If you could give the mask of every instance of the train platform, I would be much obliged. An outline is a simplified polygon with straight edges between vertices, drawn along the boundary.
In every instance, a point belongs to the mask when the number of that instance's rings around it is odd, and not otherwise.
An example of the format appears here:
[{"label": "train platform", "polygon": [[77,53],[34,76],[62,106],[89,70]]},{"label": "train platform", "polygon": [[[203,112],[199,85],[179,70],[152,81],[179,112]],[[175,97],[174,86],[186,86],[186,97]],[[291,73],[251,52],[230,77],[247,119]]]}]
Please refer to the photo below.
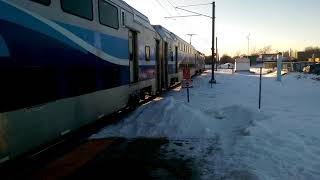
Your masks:
[{"label": "train platform", "polygon": [[161,147],[166,145],[170,142],[166,139],[148,139],[144,138],[140,139],[133,139],[129,140],[122,138],[106,138],[108,139],[88,140],[71,151],[49,161],[39,160],[30,162],[16,168],[9,169],[1,179],[28,179],[39,180],[74,179],[189,179],[191,176],[191,171],[187,165],[188,162],[175,157],[171,158],[166,157]]}]

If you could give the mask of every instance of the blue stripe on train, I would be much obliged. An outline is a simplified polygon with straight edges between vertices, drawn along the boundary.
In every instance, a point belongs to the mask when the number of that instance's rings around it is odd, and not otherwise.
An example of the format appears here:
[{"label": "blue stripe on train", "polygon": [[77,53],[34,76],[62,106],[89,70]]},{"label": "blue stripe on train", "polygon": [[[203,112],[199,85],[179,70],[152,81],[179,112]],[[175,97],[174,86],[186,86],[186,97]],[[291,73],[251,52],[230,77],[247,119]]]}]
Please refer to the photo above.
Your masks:
[{"label": "blue stripe on train", "polygon": [[[88,52],[83,52],[76,48],[49,36],[7,21],[0,20],[0,35],[9,53],[8,56],[0,56],[0,82],[1,86],[0,91],[0,112],[5,112],[49,102],[60,99],[72,97],[129,84],[130,78],[129,66],[121,66],[110,63]],[[155,66],[140,66],[140,80],[147,80],[155,77]]]},{"label": "blue stripe on train", "polygon": [[3,20],[18,24],[24,27],[41,33],[50,37],[54,38],[67,44],[83,52],[87,52],[83,48],[77,45],[66,37],[61,34],[42,22],[28,14],[24,12],[1,1],[0,2],[0,20]]},{"label": "blue stripe on train", "polygon": [[[128,59],[128,40],[123,39],[104,34],[96,32],[86,29],[61,23],[57,23],[73,33],[88,43],[95,47],[100,49],[106,53],[112,56],[122,59]],[[76,44],[72,41],[46,24],[37,19],[30,15],[16,8],[11,6],[6,3],[0,1],[0,19],[15,23],[38,32],[40,32],[46,35],[56,39],[76,48],[81,51],[86,52],[83,48]],[[100,36],[101,40],[99,43],[95,41],[95,36]]]},{"label": "blue stripe on train", "polygon": [[71,97],[128,84],[130,75],[128,66],[121,66],[110,63],[88,52],[84,52],[52,37],[7,21],[0,20],[0,34],[10,53],[10,57],[0,57],[0,82],[1,86],[0,91],[0,112],[8,111],[44,103],[60,99]]},{"label": "blue stripe on train", "polygon": [[[0,51],[3,56],[0,56],[0,112],[5,112],[49,102],[65,98],[72,97],[129,84],[130,80],[130,71],[129,66],[124,66],[116,65],[100,58],[92,54],[46,24],[23,12],[3,2],[0,2]],[[101,46],[115,52],[114,54],[125,59],[124,52],[128,53],[126,40],[118,40],[118,45],[127,47],[117,51],[109,47],[117,40],[103,36]],[[140,80],[145,80],[154,78],[155,66],[140,66]],[[88,35],[87,41],[94,42],[93,32],[86,33],[84,29],[81,35],[78,28],[78,36],[84,36]]]},{"label": "blue stripe on train", "polygon": [[57,23],[66,29],[73,33],[96,48],[100,49],[106,53],[112,56],[122,59],[128,59],[128,40],[123,39],[108,35],[90,30],[74,26],[61,23]]}]

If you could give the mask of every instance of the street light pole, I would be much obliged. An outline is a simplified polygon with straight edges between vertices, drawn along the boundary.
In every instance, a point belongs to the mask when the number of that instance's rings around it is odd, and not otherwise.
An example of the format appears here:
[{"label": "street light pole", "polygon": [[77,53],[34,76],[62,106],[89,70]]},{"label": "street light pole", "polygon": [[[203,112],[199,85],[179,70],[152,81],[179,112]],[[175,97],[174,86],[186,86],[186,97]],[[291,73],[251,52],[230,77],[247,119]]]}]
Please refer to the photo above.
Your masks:
[{"label": "street light pole", "polygon": [[195,34],[188,34],[186,35],[190,36],[190,45],[192,45],[192,36],[197,35]]},{"label": "street light pole", "polygon": [[210,82],[212,83],[210,84],[216,83],[214,71],[215,59],[215,51],[214,47],[215,45],[214,41],[215,37],[215,2],[213,2],[212,5],[212,77]]}]

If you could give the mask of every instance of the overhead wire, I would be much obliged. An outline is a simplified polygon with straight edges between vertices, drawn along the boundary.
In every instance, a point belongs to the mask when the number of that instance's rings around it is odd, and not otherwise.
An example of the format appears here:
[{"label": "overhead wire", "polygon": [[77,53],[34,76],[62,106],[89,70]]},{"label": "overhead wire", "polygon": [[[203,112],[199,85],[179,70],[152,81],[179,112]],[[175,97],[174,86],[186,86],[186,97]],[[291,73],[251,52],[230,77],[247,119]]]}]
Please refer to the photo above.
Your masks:
[{"label": "overhead wire", "polygon": [[[166,4],[169,4],[176,13],[182,16],[181,11],[178,11],[176,7],[170,0],[165,0],[169,3]],[[173,16],[162,3],[159,2],[159,0],[156,0],[157,2],[161,7],[161,8],[165,9],[166,12],[171,16]],[[199,36],[200,40],[200,41],[204,42],[206,44],[210,44],[210,43],[206,38]],[[178,20],[183,22],[184,22],[183,25],[183,26],[187,24],[189,24],[189,22],[185,20],[181,19]],[[208,5],[213,3],[207,3],[205,4],[199,4],[202,5]],[[193,5],[189,5],[191,6],[195,6],[194,3]],[[178,19],[172,18],[175,20],[176,20]],[[180,5],[179,7],[181,7]]]},{"label": "overhead wire", "polygon": [[165,6],[158,0],[155,0],[161,7],[163,9],[171,16],[173,15],[165,8],[167,7],[163,7]]},{"label": "overhead wire", "polygon": [[176,7],[189,7],[198,6],[202,6],[211,4],[213,3],[206,3],[204,4],[195,4],[191,5],[179,6]]}]

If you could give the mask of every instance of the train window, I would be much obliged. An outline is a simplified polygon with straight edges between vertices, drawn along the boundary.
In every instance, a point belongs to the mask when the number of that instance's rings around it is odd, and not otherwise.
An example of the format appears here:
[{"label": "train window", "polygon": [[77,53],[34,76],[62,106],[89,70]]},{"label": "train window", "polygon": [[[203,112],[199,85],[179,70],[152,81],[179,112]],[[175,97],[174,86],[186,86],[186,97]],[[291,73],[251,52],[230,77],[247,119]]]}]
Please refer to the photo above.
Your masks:
[{"label": "train window", "polygon": [[146,46],[145,49],[145,57],[146,61],[150,61],[150,46]]},{"label": "train window", "polygon": [[31,1],[39,3],[44,5],[49,6],[51,2],[51,0],[31,0]]},{"label": "train window", "polygon": [[125,21],[126,23],[125,13],[122,9],[121,12],[121,19],[122,25],[124,28],[126,24]]},{"label": "train window", "polygon": [[93,20],[93,7],[92,0],[79,0],[75,1],[73,0],[61,0],[61,6],[63,10],[64,11],[71,14],[90,20]]},{"label": "train window", "polygon": [[99,15],[100,23],[109,27],[116,29],[120,28],[119,27],[118,8],[113,5],[109,3],[108,3],[104,0],[99,0]]},{"label": "train window", "polygon": [[174,55],[172,50],[170,53],[171,62],[172,61],[174,61]]}]

